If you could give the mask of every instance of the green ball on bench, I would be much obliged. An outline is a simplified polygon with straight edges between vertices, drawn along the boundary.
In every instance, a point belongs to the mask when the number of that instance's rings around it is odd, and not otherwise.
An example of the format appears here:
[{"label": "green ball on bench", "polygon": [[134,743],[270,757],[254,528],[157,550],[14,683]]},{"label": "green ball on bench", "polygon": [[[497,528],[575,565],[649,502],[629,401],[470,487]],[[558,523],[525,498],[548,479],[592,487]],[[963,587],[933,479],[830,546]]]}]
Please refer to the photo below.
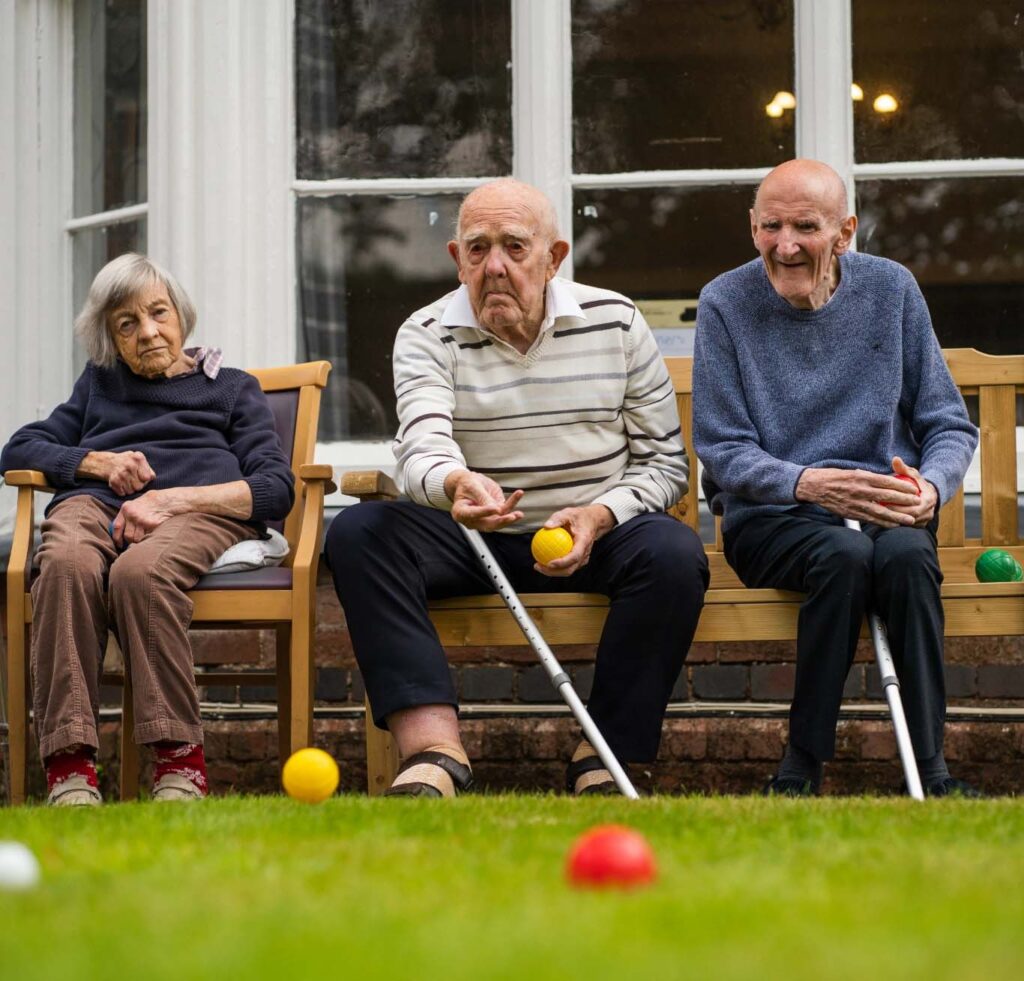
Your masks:
[{"label": "green ball on bench", "polygon": [[1001,549],[989,549],[982,553],[978,558],[975,564],[975,570],[976,578],[981,582],[1018,582],[1024,580],[1024,572],[1020,563],[1009,553]]}]

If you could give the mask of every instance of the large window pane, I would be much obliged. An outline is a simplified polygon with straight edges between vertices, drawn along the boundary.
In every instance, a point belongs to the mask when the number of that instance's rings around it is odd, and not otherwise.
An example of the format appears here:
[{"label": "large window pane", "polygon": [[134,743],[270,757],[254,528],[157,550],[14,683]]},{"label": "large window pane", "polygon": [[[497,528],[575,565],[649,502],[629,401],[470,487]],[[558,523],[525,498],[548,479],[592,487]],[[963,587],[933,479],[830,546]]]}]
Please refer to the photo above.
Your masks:
[{"label": "large window pane", "polygon": [[[1020,0],[977,0],[969,3],[928,0],[852,0],[853,75],[864,96],[854,104],[856,158],[861,161],[880,162],[902,160],[1024,156],[1024,2]],[[879,96],[890,96],[890,101],[876,105]]]},{"label": "large window pane", "polygon": [[624,293],[635,300],[664,300],[673,302],[656,305],[663,315],[658,317],[648,316],[664,353],[691,354],[695,302],[701,288],[717,275],[757,256],[751,243],[748,213],[753,192],[753,186],[732,185],[683,189],[581,190],[574,195],[575,275],[579,281]]},{"label": "large window pane", "polygon": [[793,9],[791,0],[572,0],[573,109],[573,167],[578,174],[641,170],[769,166],[794,156],[794,127],[792,101],[784,99],[775,118],[765,112],[780,91],[792,97],[794,86]]},{"label": "large window pane", "polygon": [[970,346],[992,354],[1024,353],[1024,190],[1024,178],[861,181],[856,185],[859,213],[858,248],[890,258],[908,266],[916,276],[929,305],[938,338],[944,347]]},{"label": "large window pane", "polygon": [[[109,261],[126,252],[146,253],[146,220],[142,219],[97,228],[80,230],[74,233],[72,251],[73,275],[72,280],[73,302],[73,317],[81,310],[92,281],[101,268]],[[74,349],[74,366],[77,374],[84,366],[86,357],[76,338]]]},{"label": "large window pane", "polygon": [[74,212],[77,217],[146,201],[146,0],[74,0]]},{"label": "large window pane", "polygon": [[304,179],[504,175],[511,171],[511,17],[509,0],[416,0],[296,0],[295,61],[296,65],[297,175]]},{"label": "large window pane", "polygon": [[452,237],[460,196],[447,195],[415,198],[365,197],[306,198],[299,201],[300,359],[329,359],[334,366],[321,411],[320,440],[391,439],[397,426],[390,354],[397,329],[410,314],[458,286],[455,267],[445,247]]}]

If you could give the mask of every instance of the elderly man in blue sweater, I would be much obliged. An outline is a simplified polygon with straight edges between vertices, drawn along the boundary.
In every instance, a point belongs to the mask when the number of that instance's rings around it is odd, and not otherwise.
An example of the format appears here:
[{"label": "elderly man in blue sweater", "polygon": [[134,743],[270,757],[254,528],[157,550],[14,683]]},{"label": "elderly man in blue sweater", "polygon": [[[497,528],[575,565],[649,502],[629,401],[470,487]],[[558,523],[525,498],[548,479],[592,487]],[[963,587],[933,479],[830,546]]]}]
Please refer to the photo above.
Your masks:
[{"label": "elderly man in blue sweater", "polygon": [[[976,790],[949,775],[944,759],[943,615],[936,538],[939,506],[957,491],[979,438],[943,359],[921,291],[909,271],[890,260],[848,251],[858,220],[847,212],[846,187],[834,169],[813,160],[792,160],[774,169],[760,185],[749,219],[759,258],[716,278],[701,292],[694,362],[694,443],[704,467],[704,489],[714,512],[723,516],[724,554],[746,586],[784,588],[807,593],[799,615],[796,679],[786,754],[765,793],[801,796],[818,793],[823,762],[832,759],[840,702],[866,608],[875,608],[885,621],[902,688],[912,741],[927,794],[976,796]],[[864,533],[844,527],[847,517],[863,522]]]}]

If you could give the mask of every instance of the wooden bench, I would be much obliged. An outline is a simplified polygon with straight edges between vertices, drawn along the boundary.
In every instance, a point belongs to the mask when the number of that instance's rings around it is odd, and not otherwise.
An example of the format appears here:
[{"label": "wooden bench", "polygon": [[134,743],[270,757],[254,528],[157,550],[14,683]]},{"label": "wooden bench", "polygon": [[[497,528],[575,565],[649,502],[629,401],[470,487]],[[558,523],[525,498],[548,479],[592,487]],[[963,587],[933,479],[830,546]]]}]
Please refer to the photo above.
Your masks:
[{"label": "wooden bench", "polygon": [[[966,538],[963,489],[941,509],[938,550],[945,579],[942,589],[947,636],[991,636],[1024,634],[1024,583],[978,583],[974,575],[974,562],[984,549],[1000,546],[1024,562],[1018,526],[1016,432],[1016,397],[1024,392],[1024,356],[989,356],[970,349],[948,349],[943,354],[964,397],[977,397],[980,424],[981,538]],[[722,555],[720,520],[715,518],[715,542],[705,545],[711,569],[711,582],[695,641],[717,642],[794,640],[802,594],[772,589],[747,589],[742,585]],[[431,616],[443,645],[455,647],[523,645],[523,636],[499,597],[491,596],[450,599],[431,604]],[[523,594],[521,598],[549,644],[597,644],[607,612],[606,597],[588,594]],[[692,358],[671,356],[665,360],[674,384],[687,451],[691,462],[691,487],[673,511],[681,520],[698,530],[699,506],[692,440]],[[374,726],[367,713],[368,786],[371,794],[381,793],[392,781],[397,759],[388,734]],[[342,493],[365,500],[391,498],[397,493],[393,483],[384,473],[348,472],[342,479]]]}]

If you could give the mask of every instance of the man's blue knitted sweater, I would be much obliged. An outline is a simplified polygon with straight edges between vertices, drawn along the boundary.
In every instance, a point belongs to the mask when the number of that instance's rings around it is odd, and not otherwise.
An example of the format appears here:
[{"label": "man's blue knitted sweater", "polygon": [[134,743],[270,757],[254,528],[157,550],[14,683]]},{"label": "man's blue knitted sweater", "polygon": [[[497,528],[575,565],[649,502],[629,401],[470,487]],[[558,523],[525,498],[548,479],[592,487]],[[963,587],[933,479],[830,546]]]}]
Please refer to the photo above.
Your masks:
[{"label": "man's blue knitted sweater", "polygon": [[910,272],[896,262],[860,253],[847,253],[840,258],[841,280],[830,301],[818,311],[796,309],[775,292],[759,258],[716,278],[702,290],[698,310],[693,379],[694,447],[704,468],[703,487],[715,513],[724,514],[723,530],[730,530],[761,510],[799,507],[794,494],[804,468],[829,467],[891,473],[893,456],[900,456],[935,486],[942,502],[950,499],[962,481],[979,438],[944,361],[922,294]]},{"label": "man's blue knitted sweater", "polygon": [[[171,378],[145,379],[119,361],[111,370],[89,363],[78,379],[69,400],[56,408],[47,419],[21,427],[11,438],[0,457],[0,470],[31,469],[43,471],[57,492],[48,508],[73,495],[87,493],[115,507],[152,489],[214,485],[243,479],[250,487],[253,504],[251,524],[285,518],[294,499],[294,479],[276,433],[272,413],[255,377],[237,369],[221,368],[215,379],[200,371]],[[142,451],[157,476],[138,493],[122,499],[102,480],[76,476],[77,467],[90,451]]]}]

